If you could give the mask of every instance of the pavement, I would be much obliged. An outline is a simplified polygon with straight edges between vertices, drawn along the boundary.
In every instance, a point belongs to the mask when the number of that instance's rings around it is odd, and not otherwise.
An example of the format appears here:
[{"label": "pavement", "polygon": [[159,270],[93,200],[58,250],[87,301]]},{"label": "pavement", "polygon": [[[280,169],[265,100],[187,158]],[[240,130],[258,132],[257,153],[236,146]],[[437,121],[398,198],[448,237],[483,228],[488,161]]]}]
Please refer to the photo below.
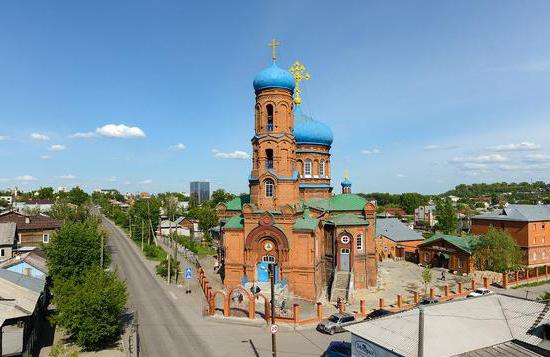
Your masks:
[{"label": "pavement", "polygon": [[[145,259],[137,246],[126,237],[123,231],[104,217],[103,222],[110,238],[108,243],[112,251],[112,262],[119,276],[127,282],[129,294],[129,306],[137,311],[141,351],[141,356],[261,356],[271,356],[271,336],[268,325],[262,320],[258,319],[251,321],[246,318],[225,318],[204,316],[206,301],[196,278],[196,272],[193,266],[193,278],[190,283],[192,294],[185,294],[185,286],[169,285],[154,273],[154,267],[156,263]],[[347,332],[330,336],[316,332],[315,326],[295,327],[291,325],[279,324],[279,331],[276,335],[277,341],[277,353],[278,357],[303,356],[321,356],[331,341],[339,340],[350,341],[351,335]],[[183,260],[183,266],[192,266]]]}]

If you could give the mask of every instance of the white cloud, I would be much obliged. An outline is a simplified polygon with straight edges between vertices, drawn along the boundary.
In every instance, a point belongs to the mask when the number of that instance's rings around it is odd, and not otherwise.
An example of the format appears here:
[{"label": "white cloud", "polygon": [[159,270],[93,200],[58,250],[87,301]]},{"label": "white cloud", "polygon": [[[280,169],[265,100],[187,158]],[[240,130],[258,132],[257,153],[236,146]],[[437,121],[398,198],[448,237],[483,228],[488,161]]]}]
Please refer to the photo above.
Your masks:
[{"label": "white cloud", "polygon": [[125,185],[129,185],[132,183],[129,181],[124,181],[123,184]]},{"label": "white cloud", "polygon": [[222,159],[233,159],[246,160],[250,159],[250,155],[244,151],[240,151],[236,150],[232,152],[221,152],[217,150],[212,150],[214,157]]},{"label": "white cloud", "polygon": [[470,157],[456,157],[452,159],[451,160],[452,163],[489,163],[487,164],[493,163],[497,163],[509,161],[510,160],[506,157],[500,154],[490,154],[488,155],[482,155]]},{"label": "white cloud", "polygon": [[487,147],[488,150],[497,151],[532,151],[537,150],[541,148],[541,145],[530,142],[523,142],[519,143],[513,143],[500,145],[489,147]]},{"label": "white cloud", "polygon": [[64,175],[58,176],[59,179],[72,180],[78,178],[74,175],[70,174],[68,174]]},{"label": "white cloud", "polygon": [[15,180],[22,181],[35,181],[38,179],[31,175],[21,175],[16,177]]},{"label": "white cloud", "polygon": [[48,160],[52,159],[52,156],[48,155],[42,155],[41,154],[40,159],[44,160]]},{"label": "white cloud", "polygon": [[96,133],[101,136],[111,138],[121,138],[130,139],[141,138],[145,137],[144,131],[138,127],[130,127],[123,124],[108,124],[96,129]]},{"label": "white cloud", "polygon": [[361,151],[361,153],[365,155],[370,155],[379,154],[382,152],[379,149],[375,148],[373,149],[366,149]]},{"label": "white cloud", "polygon": [[183,150],[187,147],[182,143],[180,143],[170,146],[170,150],[171,149],[179,151]]},{"label": "white cloud", "polygon": [[66,149],[66,146],[59,144],[53,144],[47,149],[50,151],[62,151]]},{"label": "white cloud", "polygon": [[550,71],[550,59],[545,59],[541,60],[533,60],[519,64],[497,67],[491,69],[492,71],[499,72],[521,72],[528,73],[539,72]]},{"label": "white cloud", "polygon": [[116,176],[112,176],[108,178],[107,177],[106,181],[111,182],[115,182],[117,181],[117,177]]},{"label": "white cloud", "polygon": [[78,139],[82,139],[93,138],[98,136],[96,133],[92,132],[77,132],[70,135],[69,134],[69,138]]},{"label": "white cloud", "polygon": [[9,137],[4,135],[0,135],[0,141],[3,141],[11,139]]},{"label": "white cloud", "polygon": [[426,151],[447,150],[454,149],[458,147],[459,146],[453,145],[445,145],[429,144],[431,145],[427,145],[422,148]]},{"label": "white cloud", "polygon": [[31,139],[39,141],[46,141],[50,139],[47,135],[39,133],[32,133],[31,135]]},{"label": "white cloud", "polygon": [[525,156],[525,161],[530,162],[550,162],[550,155],[540,154],[531,154]]},{"label": "white cloud", "polygon": [[406,175],[399,173],[395,175],[397,176],[395,177],[402,178],[406,177]]},{"label": "white cloud", "polygon": [[151,179],[147,179],[142,181],[138,182],[141,184],[151,184],[153,181]]},{"label": "white cloud", "polygon": [[459,164],[459,168],[466,171],[485,171],[488,169],[488,165],[487,164],[479,163],[466,162],[464,163]]}]

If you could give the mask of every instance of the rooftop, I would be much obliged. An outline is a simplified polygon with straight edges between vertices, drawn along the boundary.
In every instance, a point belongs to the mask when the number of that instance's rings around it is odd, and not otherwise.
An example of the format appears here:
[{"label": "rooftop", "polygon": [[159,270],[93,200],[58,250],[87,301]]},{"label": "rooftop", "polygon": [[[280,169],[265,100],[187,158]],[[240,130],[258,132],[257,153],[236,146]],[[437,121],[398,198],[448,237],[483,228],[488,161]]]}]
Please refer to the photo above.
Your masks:
[{"label": "rooftop", "polygon": [[487,219],[492,220],[515,221],[529,222],[538,221],[550,221],[550,205],[533,205],[515,204],[511,204],[504,208],[492,211],[472,217],[474,219]]},{"label": "rooftop", "polygon": [[472,254],[474,241],[477,237],[469,236],[465,236],[461,237],[452,235],[440,234],[435,234],[423,242],[418,246],[424,246],[438,240],[443,240],[469,254]]},{"label": "rooftop", "polygon": [[376,222],[376,235],[382,235],[395,242],[424,240],[423,236],[419,233],[411,229],[405,224],[396,218],[379,218]]},{"label": "rooftop", "polygon": [[15,239],[16,225],[16,224],[12,222],[7,222],[9,223],[0,223],[0,245],[13,245]]}]

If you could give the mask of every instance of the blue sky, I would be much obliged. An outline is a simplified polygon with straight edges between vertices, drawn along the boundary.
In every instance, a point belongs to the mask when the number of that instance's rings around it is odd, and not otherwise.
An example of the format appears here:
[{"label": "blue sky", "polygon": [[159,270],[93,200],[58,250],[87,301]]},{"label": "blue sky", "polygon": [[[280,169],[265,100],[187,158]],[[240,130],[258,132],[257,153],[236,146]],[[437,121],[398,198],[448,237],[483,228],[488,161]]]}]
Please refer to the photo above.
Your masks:
[{"label": "blue sky", "polygon": [[266,44],[274,37],[281,41],[278,64],[285,67],[300,59],[312,76],[303,86],[304,111],[331,126],[334,133],[332,179],[336,190],[347,166],[356,192],[386,191],[435,193],[444,191],[459,183],[548,180],[550,163],[550,1],[352,1],[348,2],[288,1],[108,1],[28,1],[8,0],[0,2],[0,158],[3,169],[0,173],[0,187],[81,186],[89,190],[99,187],[114,187],[124,191],[189,191],[189,180],[210,179],[214,188],[223,187],[234,192],[246,192],[251,160],[241,159],[251,152],[254,95],[251,83],[256,73],[270,64],[270,50]]}]

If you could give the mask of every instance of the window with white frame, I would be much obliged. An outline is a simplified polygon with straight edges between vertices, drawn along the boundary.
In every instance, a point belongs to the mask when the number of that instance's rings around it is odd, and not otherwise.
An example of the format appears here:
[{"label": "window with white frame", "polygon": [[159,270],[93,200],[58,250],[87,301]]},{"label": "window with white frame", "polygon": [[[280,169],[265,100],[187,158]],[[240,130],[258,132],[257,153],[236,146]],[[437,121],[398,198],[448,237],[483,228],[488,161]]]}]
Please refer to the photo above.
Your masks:
[{"label": "window with white frame", "polygon": [[545,260],[546,259],[546,255],[545,251],[542,251],[542,260]]},{"label": "window with white frame", "polygon": [[533,252],[533,260],[536,261],[537,259],[537,253],[535,252]]},{"label": "window with white frame", "polygon": [[43,243],[48,243],[49,241],[49,235],[50,234],[46,233],[44,234],[43,235]]},{"label": "window with white frame", "polygon": [[363,245],[362,234],[358,234],[356,238],[356,248],[358,251],[362,251],[363,249]]},{"label": "window with white frame", "polygon": [[274,256],[266,255],[268,256],[263,256],[262,258],[262,262],[267,263],[275,263],[275,258]]},{"label": "window with white frame", "polygon": [[273,197],[274,195],[274,184],[273,180],[269,179],[268,179],[266,180],[265,181],[265,193],[266,197]]},{"label": "window with white frame", "polygon": [[319,173],[320,177],[324,177],[325,175],[325,161],[326,160],[322,159],[319,164],[320,165],[319,168]]},{"label": "window with white frame", "polygon": [[312,173],[312,161],[309,159],[308,158],[305,162],[304,169],[304,176],[307,177],[311,177]]}]

